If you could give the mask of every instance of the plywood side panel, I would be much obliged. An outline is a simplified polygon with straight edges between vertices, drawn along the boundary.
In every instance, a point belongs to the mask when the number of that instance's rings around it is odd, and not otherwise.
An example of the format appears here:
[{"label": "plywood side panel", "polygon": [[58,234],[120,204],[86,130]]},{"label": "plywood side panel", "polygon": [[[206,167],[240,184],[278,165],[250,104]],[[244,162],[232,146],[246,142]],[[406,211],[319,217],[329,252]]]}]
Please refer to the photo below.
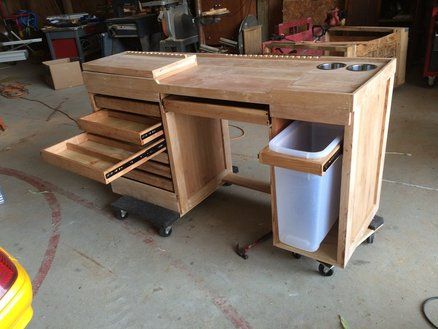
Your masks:
[{"label": "plywood side panel", "polygon": [[168,134],[169,154],[170,160],[173,164],[173,173],[174,181],[180,204],[181,213],[185,213],[211,194],[221,182],[227,166],[227,160],[225,153],[223,133],[221,120],[208,118],[198,117],[168,112],[166,113],[162,112],[166,134]]},{"label": "plywood side panel", "polygon": [[341,225],[339,241],[345,241],[345,250],[338,250],[338,257],[343,257],[346,265],[354,250],[355,246],[358,246],[363,239],[371,221],[376,214],[379,206],[382,174],[385,155],[389,118],[392,96],[393,78],[388,79],[384,74],[367,85],[356,95],[357,99],[352,126],[346,128],[345,140],[350,142],[344,143],[344,159],[346,168],[350,167],[349,171],[344,170],[343,176],[340,221]]}]

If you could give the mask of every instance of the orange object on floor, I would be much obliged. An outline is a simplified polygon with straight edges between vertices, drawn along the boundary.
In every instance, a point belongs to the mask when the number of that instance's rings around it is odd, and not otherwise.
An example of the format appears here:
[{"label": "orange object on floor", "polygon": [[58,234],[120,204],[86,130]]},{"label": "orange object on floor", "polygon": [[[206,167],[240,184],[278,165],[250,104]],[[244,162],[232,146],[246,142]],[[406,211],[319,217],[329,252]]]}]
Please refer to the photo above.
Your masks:
[{"label": "orange object on floor", "polygon": [[2,118],[0,116],[0,130],[4,131],[6,130],[6,126]]}]

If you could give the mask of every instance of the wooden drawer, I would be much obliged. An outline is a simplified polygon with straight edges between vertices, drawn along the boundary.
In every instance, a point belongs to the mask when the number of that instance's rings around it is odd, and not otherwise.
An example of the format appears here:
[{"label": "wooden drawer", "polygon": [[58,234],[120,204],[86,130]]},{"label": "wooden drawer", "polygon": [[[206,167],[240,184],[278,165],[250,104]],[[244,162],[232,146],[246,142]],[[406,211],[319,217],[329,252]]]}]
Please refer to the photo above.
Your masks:
[{"label": "wooden drawer", "polygon": [[172,178],[170,166],[168,165],[162,164],[158,162],[154,161],[148,161],[148,162],[138,167],[140,170],[166,178]]},{"label": "wooden drawer", "polygon": [[144,145],[157,138],[163,135],[163,130],[161,121],[156,118],[147,117],[114,111],[105,110],[101,110],[86,116],[79,119],[79,124],[82,129],[90,133],[96,134],[115,139],[140,145]]},{"label": "wooden drawer", "polygon": [[172,192],[168,191],[149,185],[140,182],[133,179],[129,179],[124,177],[122,177],[114,181],[111,185],[113,192],[122,195],[130,196],[137,199],[154,204],[158,205],[165,208],[180,212],[179,203],[176,194]]},{"label": "wooden drawer", "polygon": [[164,138],[160,138],[151,142],[142,148],[93,135],[88,133],[84,133],[45,149],[42,152],[42,156],[47,162],[92,179],[107,184],[120,177],[158,155],[166,150],[166,146]]},{"label": "wooden drawer", "polygon": [[295,157],[276,152],[269,149],[269,146],[266,146],[259,154],[259,162],[265,164],[272,166],[280,167],[294,170],[318,175],[322,176],[330,166],[342,153],[342,148],[341,143],[335,147],[333,151],[325,157],[318,159],[307,159],[299,157]]},{"label": "wooden drawer", "polygon": [[163,189],[169,191],[173,192],[174,188],[172,180],[170,178],[162,177],[162,176],[147,172],[143,171],[144,170],[135,169],[125,175],[124,176],[124,177],[132,179],[142,183]]},{"label": "wooden drawer", "polygon": [[84,71],[83,76],[86,87],[89,93],[100,94],[125,98],[143,100],[156,102],[160,102],[159,94],[159,90],[156,82],[152,79],[121,75],[91,72]]},{"label": "wooden drawer", "polygon": [[161,117],[160,109],[158,103],[152,102],[142,101],[131,99],[116,97],[107,96],[101,95],[94,95],[94,103],[98,109],[106,109],[115,110],[137,114],[147,116]]},{"label": "wooden drawer", "polygon": [[189,115],[219,119],[239,121],[263,125],[269,125],[269,121],[268,106],[260,104],[238,102],[217,100],[202,98],[179,96],[173,95],[166,97],[163,101],[165,112],[171,112]]}]

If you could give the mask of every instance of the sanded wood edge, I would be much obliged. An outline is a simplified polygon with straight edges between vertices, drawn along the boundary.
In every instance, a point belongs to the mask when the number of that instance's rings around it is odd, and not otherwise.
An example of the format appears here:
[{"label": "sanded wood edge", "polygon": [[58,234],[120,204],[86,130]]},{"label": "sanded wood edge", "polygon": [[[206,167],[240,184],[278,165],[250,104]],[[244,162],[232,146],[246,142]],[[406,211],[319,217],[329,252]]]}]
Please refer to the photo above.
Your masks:
[{"label": "sanded wood edge", "polygon": [[152,75],[155,80],[159,83],[159,80],[162,79],[169,77],[173,75],[181,72],[193,67],[197,66],[197,56],[195,55],[190,55],[186,57],[173,63],[169,64],[159,68],[152,71]]},{"label": "sanded wood edge", "polygon": [[409,29],[405,28],[396,28],[397,37],[397,46],[396,50],[397,64],[395,86],[400,86],[405,83],[406,71],[407,53],[409,38]]},{"label": "sanded wood edge", "polygon": [[179,212],[179,207],[176,195],[174,193],[155,187],[141,183],[131,179],[121,177],[111,183],[112,190],[115,194],[130,196],[139,200],[151,203],[174,211]]},{"label": "sanded wood edge", "polygon": [[224,156],[225,156],[224,161],[225,169],[229,172],[227,173],[232,173],[232,162],[231,143],[229,129],[229,124],[228,120],[221,120],[222,128],[222,132],[223,140]]}]

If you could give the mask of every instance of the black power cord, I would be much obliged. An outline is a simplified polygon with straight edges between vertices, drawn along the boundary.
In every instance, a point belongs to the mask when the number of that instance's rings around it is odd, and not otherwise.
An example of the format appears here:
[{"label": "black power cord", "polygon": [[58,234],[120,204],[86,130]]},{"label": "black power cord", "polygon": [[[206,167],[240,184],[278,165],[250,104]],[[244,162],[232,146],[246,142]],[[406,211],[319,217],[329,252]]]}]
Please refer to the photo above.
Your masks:
[{"label": "black power cord", "polygon": [[425,309],[426,309],[426,305],[431,301],[434,300],[438,300],[438,296],[434,296],[436,297],[431,297],[425,300],[422,304],[422,312],[425,319],[433,328],[438,329],[438,326],[432,322],[432,321],[428,316]]}]

